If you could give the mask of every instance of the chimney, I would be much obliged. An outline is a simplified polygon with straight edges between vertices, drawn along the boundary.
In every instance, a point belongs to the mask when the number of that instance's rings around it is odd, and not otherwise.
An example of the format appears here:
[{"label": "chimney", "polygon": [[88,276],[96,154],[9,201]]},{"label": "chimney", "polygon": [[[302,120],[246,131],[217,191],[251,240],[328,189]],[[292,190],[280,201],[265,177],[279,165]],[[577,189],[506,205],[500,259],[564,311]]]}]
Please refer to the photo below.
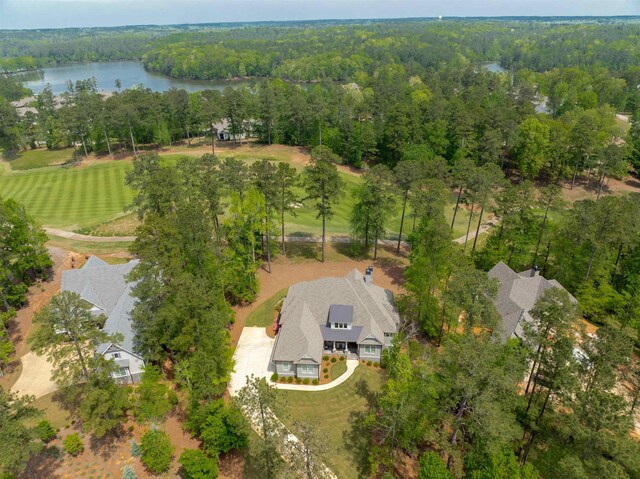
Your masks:
[{"label": "chimney", "polygon": [[540,273],[539,268],[537,265],[534,265],[531,269],[531,277],[534,277],[539,276]]},{"label": "chimney", "polygon": [[372,284],[373,282],[373,266],[369,266],[366,270],[364,279],[366,284]]}]

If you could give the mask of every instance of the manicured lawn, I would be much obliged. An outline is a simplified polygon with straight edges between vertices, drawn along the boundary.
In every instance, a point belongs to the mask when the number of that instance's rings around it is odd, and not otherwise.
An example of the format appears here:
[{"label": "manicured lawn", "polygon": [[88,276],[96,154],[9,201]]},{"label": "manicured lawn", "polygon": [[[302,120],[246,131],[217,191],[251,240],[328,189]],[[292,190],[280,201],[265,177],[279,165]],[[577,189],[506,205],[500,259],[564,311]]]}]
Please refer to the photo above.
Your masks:
[{"label": "manicured lawn", "polygon": [[362,419],[385,381],[385,371],[360,366],[346,382],[335,388],[329,390],[316,392],[298,391],[279,391],[278,393],[286,402],[287,417],[280,418],[291,429],[295,420],[312,420],[317,423],[319,431],[326,436],[328,449],[325,461],[340,479],[356,479],[364,469],[368,452],[369,438],[362,427]]},{"label": "manicured lawn", "polygon": [[347,370],[347,368],[346,361],[340,361],[340,360],[335,363],[332,366],[330,370],[331,379],[334,380],[343,375]]},{"label": "manicured lawn", "polygon": [[9,175],[0,176],[0,191],[5,198],[13,198],[23,203],[31,215],[43,225],[72,230],[85,226],[101,224],[119,215],[132,200],[134,195],[134,191],[125,185],[124,178],[131,164],[127,161],[110,161],[83,167],[52,167],[13,173]]},{"label": "manicured lawn", "polygon": [[13,157],[8,158],[8,162],[12,170],[26,170],[40,168],[58,164],[62,164],[72,160],[74,148],[63,148],[65,149],[53,150],[44,149],[30,150],[18,153]]},{"label": "manicured lawn", "polygon": [[276,294],[267,300],[252,312],[250,313],[245,322],[245,326],[250,327],[268,327],[273,323],[276,304],[286,296],[288,288],[284,288],[276,293]]}]

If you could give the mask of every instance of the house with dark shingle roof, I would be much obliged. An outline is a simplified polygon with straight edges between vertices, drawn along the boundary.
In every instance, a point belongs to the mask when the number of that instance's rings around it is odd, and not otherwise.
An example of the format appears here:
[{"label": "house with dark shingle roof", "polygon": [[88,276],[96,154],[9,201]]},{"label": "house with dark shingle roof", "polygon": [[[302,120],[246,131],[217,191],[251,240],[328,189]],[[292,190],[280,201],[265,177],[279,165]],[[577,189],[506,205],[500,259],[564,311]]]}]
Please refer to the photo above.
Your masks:
[{"label": "house with dark shingle roof", "polygon": [[[497,279],[500,284],[495,302],[497,310],[502,319],[502,336],[503,342],[512,337],[523,338],[523,324],[533,320],[529,312],[534,306],[536,301],[546,290],[555,287],[565,290],[562,285],[555,280],[548,280],[540,275],[537,267],[518,273],[501,261],[488,272],[488,277]],[[571,301],[577,303],[576,299],[570,294]]]},{"label": "house with dark shingle roof", "polygon": [[380,361],[383,349],[390,345],[393,337],[398,332],[399,316],[394,304],[391,292],[372,283],[373,268],[369,268],[364,276],[356,268],[343,278],[323,278],[318,280],[298,283],[290,287],[281,309],[278,321],[279,327],[271,358],[272,367],[279,376],[293,376],[302,378],[319,379],[323,354],[338,353],[373,361]]},{"label": "house with dark shingle roof", "polygon": [[119,344],[107,343],[98,346],[96,353],[103,356],[107,359],[113,359],[118,367],[118,371],[112,375],[117,382],[124,383],[138,382],[144,370],[144,359],[133,350],[133,334],[130,315],[136,302],[131,293],[133,284],[126,281],[126,276],[140,261],[134,260],[124,264],[111,265],[95,256],[91,256],[82,268],[64,271],[62,275],[61,291],[73,291],[78,294],[92,306],[92,313],[96,315],[104,314],[107,318],[103,329],[111,334],[118,333],[122,335],[123,339]]}]

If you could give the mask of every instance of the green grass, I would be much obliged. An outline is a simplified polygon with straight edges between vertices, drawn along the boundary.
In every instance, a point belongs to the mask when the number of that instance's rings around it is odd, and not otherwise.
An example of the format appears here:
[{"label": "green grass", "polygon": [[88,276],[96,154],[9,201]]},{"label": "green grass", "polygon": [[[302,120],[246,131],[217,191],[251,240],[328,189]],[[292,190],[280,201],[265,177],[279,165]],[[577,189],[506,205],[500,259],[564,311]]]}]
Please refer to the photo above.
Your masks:
[{"label": "green grass", "polygon": [[287,417],[281,418],[287,427],[292,428],[294,420],[313,420],[317,422],[319,431],[326,436],[328,449],[325,461],[335,474],[342,479],[351,479],[359,477],[365,468],[369,445],[369,436],[362,426],[362,416],[367,412],[368,408],[381,388],[386,377],[383,371],[358,366],[351,378],[341,385],[329,390],[316,392],[298,391],[277,391],[286,402]]},{"label": "green grass", "polygon": [[331,380],[334,380],[343,375],[347,370],[347,368],[346,361],[338,361],[332,365],[330,372]]},{"label": "green grass", "polygon": [[[360,177],[344,173],[339,173],[345,184],[345,194],[333,208],[334,217],[327,221],[327,231],[336,234],[348,235],[351,231],[349,222],[351,211],[354,202],[353,192],[362,181]],[[310,201],[295,210],[295,216],[288,214],[285,218],[287,235],[295,235],[305,233],[320,235],[322,230],[321,220],[316,218],[317,212]],[[386,226],[388,238],[397,239],[400,228],[401,218],[401,204],[398,200],[395,213],[389,220]],[[466,210],[459,208],[453,231],[454,239],[465,234],[469,215]],[[413,220],[411,208],[407,207],[403,232],[403,239],[406,239],[412,228]],[[445,216],[449,225],[452,220],[456,197],[452,195],[452,203],[445,208]],[[304,198],[304,191],[299,187],[296,192],[299,198]],[[476,213],[473,218],[478,218]]]},{"label": "green grass", "polygon": [[73,159],[74,148],[64,148],[66,149],[52,150],[45,149],[29,150],[18,153],[13,156],[8,158],[8,163],[12,170],[27,170],[41,168],[56,164],[63,164]]},{"label": "green grass", "polygon": [[49,236],[49,240],[47,244],[78,253],[83,254],[100,254],[123,253],[127,253],[131,244],[130,242],[106,242],[102,243],[82,241],[53,236]]},{"label": "green grass", "polygon": [[71,418],[70,413],[61,407],[60,403],[53,400],[55,393],[51,393],[34,400],[30,405],[43,411],[43,416],[33,420],[36,424],[43,419],[47,419],[55,429],[60,429],[70,424]]},{"label": "green grass", "polygon": [[[59,161],[64,151],[33,150],[21,154],[19,159],[12,160],[44,166],[40,168],[13,172],[0,176],[0,191],[3,197],[13,198],[23,203],[31,215],[42,225],[73,231],[83,229],[91,229],[115,219],[122,215],[124,209],[133,199],[134,191],[124,184],[125,173],[131,168],[131,162],[127,160],[113,161],[109,160],[80,167],[64,166],[45,166],[55,159]],[[345,194],[334,208],[334,216],[327,224],[327,231],[331,234],[349,235],[350,231],[349,219],[353,202],[353,191],[363,180],[359,177],[344,173],[340,174],[345,183]],[[316,212],[310,201],[296,210],[296,216],[288,214],[286,229],[288,235],[320,235],[322,222],[316,218]],[[401,206],[398,202],[395,214],[387,223],[388,238],[397,238],[401,216]],[[465,210],[459,209],[454,228],[454,238],[463,235],[466,230],[468,216]],[[405,240],[412,228],[413,217],[409,207],[405,217],[404,235]],[[228,153],[250,162],[251,152]],[[170,162],[178,161],[184,154],[170,154],[162,156]],[[454,204],[449,204],[444,212],[449,222],[452,217]],[[298,188],[298,197],[305,197],[302,189]],[[286,162],[286,155],[274,159]]]},{"label": "green grass", "polygon": [[245,326],[250,327],[267,327],[273,324],[274,316],[274,311],[276,304],[286,296],[288,288],[284,288],[276,293],[276,294],[267,300],[252,312],[250,313],[245,322]]},{"label": "green grass", "polygon": [[74,230],[80,227],[101,224],[121,214],[124,208],[133,200],[134,191],[125,185],[124,178],[131,164],[127,161],[110,161],[85,167],[51,167],[14,173],[9,175],[0,176],[0,191],[3,197],[16,199],[24,204],[31,215],[43,225],[70,230]]}]

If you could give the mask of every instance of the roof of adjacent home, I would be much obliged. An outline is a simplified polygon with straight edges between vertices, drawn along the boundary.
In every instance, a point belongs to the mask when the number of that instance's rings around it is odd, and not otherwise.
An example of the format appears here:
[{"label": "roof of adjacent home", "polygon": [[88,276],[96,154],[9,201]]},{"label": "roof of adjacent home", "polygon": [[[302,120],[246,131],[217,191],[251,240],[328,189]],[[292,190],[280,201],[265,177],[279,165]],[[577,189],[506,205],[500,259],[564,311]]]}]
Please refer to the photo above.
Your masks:
[{"label": "roof of adjacent home", "polygon": [[[534,306],[537,299],[548,289],[555,287],[565,290],[563,286],[555,280],[549,280],[540,275],[535,268],[517,273],[500,260],[488,273],[488,277],[497,279],[500,283],[496,300],[496,307],[502,319],[502,329],[501,334],[504,341],[513,336],[523,337],[522,326],[524,322],[532,320],[529,312]],[[570,294],[571,300],[575,303],[576,299]]]},{"label": "roof of adjacent home", "polygon": [[[123,337],[123,341],[117,345],[133,354],[133,334],[130,315],[136,301],[130,292],[134,284],[127,282],[126,276],[140,261],[134,260],[124,264],[111,265],[95,256],[91,256],[82,268],[63,271],[61,290],[74,292],[96,307],[95,314],[104,314],[107,318],[103,329],[109,333],[120,333]],[[110,343],[99,345],[97,352],[102,355],[109,347]]]},{"label": "roof of adjacent home", "polygon": [[[373,339],[384,345],[384,333],[397,333],[399,317],[394,305],[392,293],[384,288],[365,282],[364,277],[356,268],[343,278],[323,278],[318,280],[298,283],[290,287],[281,310],[280,323],[281,327],[276,340],[272,360],[297,362],[304,359],[311,359],[318,363],[321,362],[324,340],[337,341],[360,342],[366,339]],[[333,329],[328,328],[330,314],[333,322],[352,324],[350,329]]]}]

